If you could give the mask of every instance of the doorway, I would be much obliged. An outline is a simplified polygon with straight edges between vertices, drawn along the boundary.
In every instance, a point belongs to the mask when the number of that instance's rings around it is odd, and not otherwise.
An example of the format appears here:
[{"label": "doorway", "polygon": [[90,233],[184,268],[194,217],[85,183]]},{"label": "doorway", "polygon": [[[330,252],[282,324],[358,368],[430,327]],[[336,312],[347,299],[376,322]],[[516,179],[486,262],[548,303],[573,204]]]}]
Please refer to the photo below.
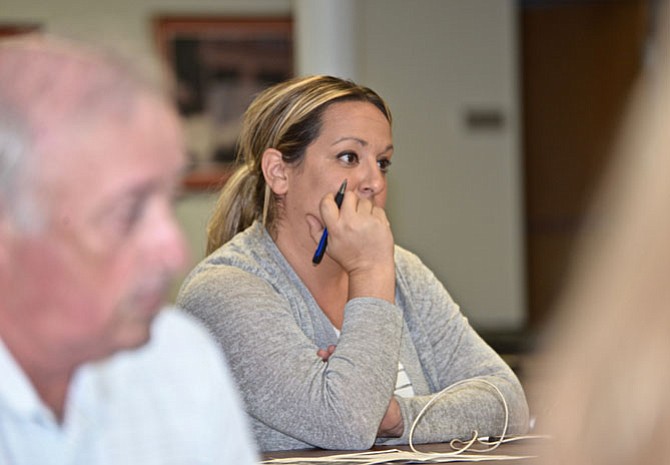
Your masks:
[{"label": "doorway", "polygon": [[608,162],[613,141],[633,86],[644,62],[645,48],[650,29],[652,8],[649,0],[573,1],[536,1],[522,1],[520,11],[520,32],[523,115],[523,151],[524,165],[526,260],[528,291],[528,324],[531,329],[539,329],[551,315],[552,307],[564,283],[570,265],[572,248],[593,194]]}]

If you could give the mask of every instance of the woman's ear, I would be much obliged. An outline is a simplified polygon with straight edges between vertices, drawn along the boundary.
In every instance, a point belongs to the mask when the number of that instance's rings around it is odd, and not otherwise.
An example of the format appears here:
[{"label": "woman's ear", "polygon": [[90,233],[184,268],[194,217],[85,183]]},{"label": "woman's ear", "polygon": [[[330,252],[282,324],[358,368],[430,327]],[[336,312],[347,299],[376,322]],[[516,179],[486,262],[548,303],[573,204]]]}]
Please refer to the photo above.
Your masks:
[{"label": "woman's ear", "polygon": [[271,189],[275,195],[285,195],[288,189],[288,185],[287,166],[282,157],[282,153],[277,150],[272,148],[267,148],[262,156],[262,170],[266,183]]}]

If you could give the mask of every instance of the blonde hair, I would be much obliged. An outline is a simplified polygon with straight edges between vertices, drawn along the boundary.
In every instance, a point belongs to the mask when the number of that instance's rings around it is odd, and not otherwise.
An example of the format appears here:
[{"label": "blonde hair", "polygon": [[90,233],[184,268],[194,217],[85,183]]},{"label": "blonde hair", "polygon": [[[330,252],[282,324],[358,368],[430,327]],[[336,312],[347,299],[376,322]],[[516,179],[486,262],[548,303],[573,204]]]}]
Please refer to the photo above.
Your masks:
[{"label": "blonde hair", "polygon": [[344,101],[362,101],[372,103],[383,113],[390,123],[392,118],[389,108],[381,97],[369,88],[358,85],[352,81],[330,76],[318,75],[292,79],[270,87],[257,96],[245,113],[241,132],[238,140],[237,155],[238,168],[222,189],[207,229],[208,238],[207,254],[212,252],[257,220],[262,220],[267,230],[272,231],[279,213],[278,206],[281,200],[272,194],[264,179],[261,164],[263,153],[271,147],[281,152],[283,161],[287,163],[297,165],[302,161],[307,147],[320,133],[323,112],[331,104]]}]

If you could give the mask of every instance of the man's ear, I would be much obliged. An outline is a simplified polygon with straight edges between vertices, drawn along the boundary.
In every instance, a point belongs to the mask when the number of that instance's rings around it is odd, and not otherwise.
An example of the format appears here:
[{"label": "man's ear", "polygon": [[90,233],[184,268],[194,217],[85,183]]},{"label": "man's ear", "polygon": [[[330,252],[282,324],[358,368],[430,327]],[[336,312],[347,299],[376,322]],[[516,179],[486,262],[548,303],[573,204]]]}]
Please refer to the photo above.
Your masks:
[{"label": "man's ear", "polygon": [[282,153],[277,150],[272,148],[267,148],[262,155],[262,170],[266,183],[271,189],[275,195],[285,195],[288,189],[288,168],[282,157]]},{"label": "man's ear", "polygon": [[11,245],[13,230],[13,224],[8,212],[3,207],[2,200],[0,200],[0,273],[7,270],[5,270],[6,264],[9,258],[9,249]]}]

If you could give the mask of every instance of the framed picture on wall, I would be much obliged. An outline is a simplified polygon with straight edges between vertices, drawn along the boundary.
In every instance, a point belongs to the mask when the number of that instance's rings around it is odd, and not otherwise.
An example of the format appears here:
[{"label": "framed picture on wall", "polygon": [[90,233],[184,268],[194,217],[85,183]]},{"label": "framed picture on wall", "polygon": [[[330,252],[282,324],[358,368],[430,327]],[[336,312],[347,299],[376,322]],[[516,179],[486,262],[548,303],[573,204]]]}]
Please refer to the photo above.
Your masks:
[{"label": "framed picture on wall", "polygon": [[153,23],[157,46],[174,83],[176,102],[185,127],[190,168],[184,179],[184,187],[191,189],[210,189],[220,186],[229,176],[234,168],[236,141],[245,109],[257,93],[271,85],[292,77],[294,72],[293,57],[292,18],[156,16]]},{"label": "framed picture on wall", "polygon": [[39,32],[41,28],[38,23],[12,23],[0,22],[0,38],[19,35],[34,32]]}]

